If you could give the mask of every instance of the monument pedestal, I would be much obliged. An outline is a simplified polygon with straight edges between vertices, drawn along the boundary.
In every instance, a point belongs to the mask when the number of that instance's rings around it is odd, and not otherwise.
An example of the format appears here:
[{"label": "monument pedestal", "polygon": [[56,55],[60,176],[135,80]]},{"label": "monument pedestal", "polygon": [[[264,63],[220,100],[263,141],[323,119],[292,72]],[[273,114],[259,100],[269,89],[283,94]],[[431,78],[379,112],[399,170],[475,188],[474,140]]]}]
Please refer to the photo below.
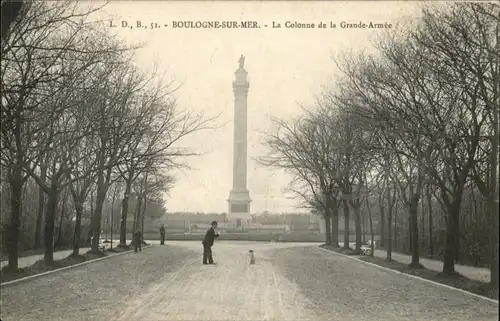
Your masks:
[{"label": "monument pedestal", "polygon": [[228,203],[228,220],[233,227],[238,228],[242,228],[246,227],[250,225],[252,221],[252,216],[250,213],[250,205],[251,201],[248,189],[232,189],[229,196]]}]

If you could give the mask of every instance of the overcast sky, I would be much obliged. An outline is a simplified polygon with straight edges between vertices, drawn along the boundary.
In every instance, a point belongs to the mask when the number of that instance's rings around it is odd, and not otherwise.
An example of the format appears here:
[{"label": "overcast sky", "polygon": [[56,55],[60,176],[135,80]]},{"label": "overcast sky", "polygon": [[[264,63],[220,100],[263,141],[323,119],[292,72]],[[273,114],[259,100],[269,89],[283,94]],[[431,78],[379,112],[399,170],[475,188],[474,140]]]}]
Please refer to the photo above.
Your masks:
[{"label": "overcast sky", "polygon": [[[232,181],[233,92],[231,87],[239,56],[243,54],[246,58],[245,65],[250,81],[248,101],[248,186],[252,200],[251,212],[287,212],[296,211],[297,200],[289,199],[283,190],[288,185],[290,178],[281,171],[262,168],[250,159],[267,154],[260,132],[271,129],[271,117],[289,118],[300,114],[299,105],[312,105],[321,88],[336,78],[335,67],[332,57],[345,50],[361,50],[370,48],[370,39],[384,30],[362,29],[340,29],[340,22],[392,23],[393,28],[416,14],[422,2],[401,1],[347,2],[244,2],[116,1],[105,6],[105,13],[113,16],[114,24],[119,25],[122,20],[133,26],[139,20],[144,25],[156,22],[163,27],[156,29],[132,29],[116,27],[113,31],[130,43],[145,42],[147,46],[137,52],[137,65],[145,70],[151,69],[155,62],[162,73],[182,87],[175,93],[180,108],[212,115],[222,113],[218,123],[228,123],[223,128],[208,132],[201,132],[184,139],[181,144],[205,155],[188,159],[191,170],[176,173],[178,180],[167,199],[169,211],[187,211],[226,212],[228,196]],[[172,22],[186,20],[246,20],[257,21],[262,27],[257,29],[171,29]],[[273,21],[283,24],[287,21],[304,23],[335,22],[337,29],[295,29],[289,28],[271,29]]]}]

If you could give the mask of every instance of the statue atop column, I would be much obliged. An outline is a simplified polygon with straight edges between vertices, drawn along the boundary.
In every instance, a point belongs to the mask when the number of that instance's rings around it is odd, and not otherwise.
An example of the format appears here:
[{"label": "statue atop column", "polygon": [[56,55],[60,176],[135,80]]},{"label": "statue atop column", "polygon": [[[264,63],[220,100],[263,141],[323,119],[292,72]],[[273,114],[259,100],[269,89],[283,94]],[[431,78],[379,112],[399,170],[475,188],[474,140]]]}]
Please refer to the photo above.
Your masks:
[{"label": "statue atop column", "polygon": [[242,55],[241,55],[238,61],[239,65],[240,70],[241,69],[245,69],[244,68],[245,57]]}]

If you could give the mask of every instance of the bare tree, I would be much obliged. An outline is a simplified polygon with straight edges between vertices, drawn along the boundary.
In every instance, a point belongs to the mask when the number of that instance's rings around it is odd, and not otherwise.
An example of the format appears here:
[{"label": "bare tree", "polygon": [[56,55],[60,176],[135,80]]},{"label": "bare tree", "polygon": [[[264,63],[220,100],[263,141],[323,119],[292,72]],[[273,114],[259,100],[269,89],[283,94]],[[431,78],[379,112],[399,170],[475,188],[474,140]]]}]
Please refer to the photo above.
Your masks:
[{"label": "bare tree", "polygon": [[188,112],[182,112],[177,109],[169,84],[165,85],[161,80],[155,85],[151,84],[139,92],[131,107],[135,115],[134,122],[131,126],[134,130],[125,150],[124,161],[117,166],[125,182],[125,189],[122,204],[122,213],[120,225],[120,247],[127,247],[126,240],[126,227],[128,211],[128,201],[134,181],[143,173],[148,171],[151,166],[158,164],[172,168],[182,166],[182,160],[186,157],[197,154],[178,146],[182,139],[194,132],[211,128],[213,122],[218,116],[206,118],[202,115],[198,115]]},{"label": "bare tree", "polygon": [[[427,170],[436,182],[449,215],[447,237],[447,243],[444,260],[443,272],[450,274],[454,272],[454,262],[458,248],[458,233],[460,207],[467,179],[478,160],[482,137],[489,126],[487,120],[487,110],[494,110],[495,93],[498,89],[498,72],[494,73],[495,68],[494,53],[498,56],[498,52],[494,50],[495,30],[498,26],[498,19],[492,19],[498,12],[499,7],[486,5],[479,8],[475,3],[464,5],[455,5],[449,10],[425,10],[421,29],[410,35],[417,45],[426,50],[421,55],[436,82],[446,94],[446,102],[444,97],[437,102],[435,97],[436,90],[423,89],[423,84],[419,85],[427,96],[427,101],[434,111],[436,106],[449,110],[446,114],[433,112],[434,117],[433,122],[437,126],[432,129],[434,135],[447,133],[441,139],[446,147],[446,155],[439,154],[443,167]],[[484,9],[493,15],[483,14],[479,20],[476,15]],[[481,35],[481,41],[477,41],[477,34]],[[485,45],[489,50],[483,50]],[[453,104],[449,104],[451,97]],[[430,97],[434,92],[434,98]],[[497,82],[495,87],[495,77]]]},{"label": "bare tree", "polygon": [[[320,113],[309,113],[308,117],[297,120],[290,124],[283,120],[273,119],[274,123],[277,127],[275,133],[267,134],[265,143],[269,149],[269,154],[259,159],[263,165],[281,168],[294,175],[291,185],[290,190],[303,199],[308,207],[318,210],[322,215],[326,225],[326,244],[338,246],[338,212],[335,198],[336,194],[334,177],[337,173],[335,167],[336,163],[332,162],[334,149],[332,137],[329,133],[332,127],[328,122],[321,118],[320,114],[326,111],[320,109]],[[332,215],[334,219],[334,227],[331,226]]]},{"label": "bare tree", "polygon": [[[491,284],[498,290],[498,177],[497,167],[498,159],[498,123],[500,78],[499,74],[500,6],[496,4],[483,4],[471,3],[460,6],[455,6],[452,11],[438,14],[436,18],[441,19],[444,27],[438,28],[434,25],[439,41],[439,51],[445,52],[447,56],[453,56],[456,64],[462,66],[459,70],[461,78],[475,85],[464,88],[471,99],[478,99],[483,103],[479,106],[484,110],[477,113],[476,118],[486,118],[488,125],[482,128],[481,138],[486,138],[486,142],[481,144],[479,150],[485,157],[477,156],[478,162],[472,170],[471,176],[483,196],[487,198],[489,203],[488,207],[491,219]],[[445,32],[448,30],[460,35],[460,41],[456,43],[457,37]],[[489,167],[490,173],[486,174],[480,169]],[[429,48],[430,39],[422,43]],[[432,21],[432,16],[429,12],[428,24]],[[473,136],[467,136],[471,139],[478,139]],[[488,166],[482,166],[485,162]]]},{"label": "bare tree", "polygon": [[124,162],[124,158],[129,144],[134,136],[134,132],[140,124],[131,109],[130,104],[134,102],[134,96],[139,92],[143,85],[140,80],[136,79],[137,74],[137,70],[125,62],[121,61],[108,71],[110,75],[104,78],[98,90],[97,101],[95,105],[96,109],[94,122],[95,121],[97,125],[97,144],[96,148],[97,156],[96,162],[97,166],[96,179],[97,192],[96,199],[96,207],[92,217],[92,251],[99,252],[98,246],[101,229],[101,223],[103,206],[112,178],[113,168]]},{"label": "bare tree", "polygon": [[114,228],[114,224],[115,210],[114,212],[115,207],[114,205],[117,197],[119,194],[121,190],[122,186],[122,182],[119,178],[115,183],[114,186],[112,199],[111,206],[111,212],[110,231],[110,244],[111,250],[113,247],[113,233],[115,229]]},{"label": "bare tree", "polygon": [[43,159],[40,155],[45,149],[40,141],[46,128],[41,120],[40,115],[44,116],[46,103],[50,97],[47,89],[50,84],[54,85],[63,75],[60,68],[65,53],[78,51],[85,52],[85,48],[78,48],[77,34],[85,27],[85,20],[89,12],[79,14],[75,4],[61,3],[52,5],[42,2],[30,2],[24,10],[22,16],[10,30],[8,39],[2,42],[2,50],[4,54],[2,58],[2,138],[1,159],[3,168],[8,168],[12,191],[11,208],[11,221],[9,229],[9,268],[17,269],[17,250],[19,223],[21,208],[21,191],[29,175],[36,172],[36,159]]}]

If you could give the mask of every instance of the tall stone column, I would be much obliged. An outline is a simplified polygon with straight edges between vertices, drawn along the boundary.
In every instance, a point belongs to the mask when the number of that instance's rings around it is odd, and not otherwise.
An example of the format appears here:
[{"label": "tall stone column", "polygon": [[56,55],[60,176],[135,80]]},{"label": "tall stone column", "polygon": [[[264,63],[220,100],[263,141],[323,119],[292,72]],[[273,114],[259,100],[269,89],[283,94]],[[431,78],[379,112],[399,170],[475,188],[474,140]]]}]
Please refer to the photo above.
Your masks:
[{"label": "tall stone column", "polygon": [[247,78],[247,72],[244,68],[245,57],[241,56],[239,60],[239,67],[235,73],[235,78],[232,85],[234,94],[234,122],[233,145],[233,185],[229,195],[228,204],[228,220],[236,223],[237,227],[248,224],[251,220],[250,209],[250,204],[251,200],[247,186],[247,100],[249,88],[249,82]]}]

